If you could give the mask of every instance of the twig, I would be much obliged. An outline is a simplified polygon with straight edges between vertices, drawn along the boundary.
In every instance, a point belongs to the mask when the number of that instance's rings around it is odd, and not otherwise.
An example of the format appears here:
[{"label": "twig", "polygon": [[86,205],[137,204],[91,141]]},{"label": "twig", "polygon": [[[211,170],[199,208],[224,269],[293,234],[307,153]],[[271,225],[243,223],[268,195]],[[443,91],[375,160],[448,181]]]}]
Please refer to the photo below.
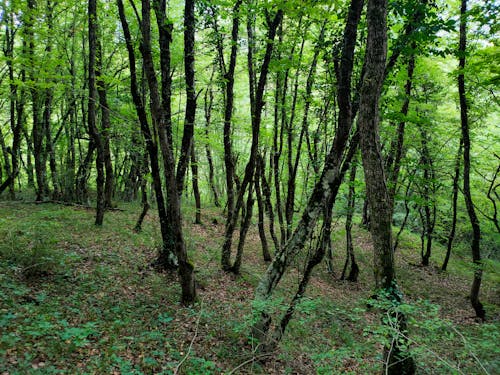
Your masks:
[{"label": "twig", "polygon": [[[469,351],[473,358],[477,361],[479,365],[485,373],[489,375],[490,374],[475,354],[472,350],[469,350]],[[469,345],[468,344],[467,340],[462,333],[457,330],[456,327],[452,326],[451,328],[461,337],[463,341],[465,346]]]},{"label": "twig", "polygon": [[273,352],[269,353],[264,353],[253,357],[243,362],[234,368],[229,372],[228,371],[227,375],[231,375],[235,373],[238,370],[246,365],[255,361],[259,359],[272,356],[276,352]]},{"label": "twig", "polygon": [[197,318],[194,336],[193,337],[191,341],[187,351],[185,355],[175,368],[173,374],[176,375],[178,374],[180,369],[182,365],[186,360],[189,356],[193,345],[198,333],[198,330],[201,317],[203,310],[203,304],[204,300],[203,298],[200,304],[200,311]]},{"label": "twig", "polygon": [[460,374],[464,375],[466,374],[457,367],[455,367],[447,361],[425,345],[421,344],[405,335],[402,333],[400,333],[401,336],[410,342],[422,348],[434,356],[450,368],[456,370]]}]

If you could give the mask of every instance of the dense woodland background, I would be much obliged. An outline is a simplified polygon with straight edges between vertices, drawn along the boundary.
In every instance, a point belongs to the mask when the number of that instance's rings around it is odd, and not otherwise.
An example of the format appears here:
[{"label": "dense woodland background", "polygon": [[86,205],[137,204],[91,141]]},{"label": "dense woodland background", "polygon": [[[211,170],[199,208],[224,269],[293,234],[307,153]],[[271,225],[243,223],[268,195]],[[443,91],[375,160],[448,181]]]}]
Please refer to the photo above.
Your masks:
[{"label": "dense woodland background", "polygon": [[240,0],[133,1],[5,0],[0,6],[1,45],[0,64],[0,270],[0,370],[9,373],[344,373],[498,373],[500,153],[499,66],[500,56],[497,1],[435,0],[266,1]]}]

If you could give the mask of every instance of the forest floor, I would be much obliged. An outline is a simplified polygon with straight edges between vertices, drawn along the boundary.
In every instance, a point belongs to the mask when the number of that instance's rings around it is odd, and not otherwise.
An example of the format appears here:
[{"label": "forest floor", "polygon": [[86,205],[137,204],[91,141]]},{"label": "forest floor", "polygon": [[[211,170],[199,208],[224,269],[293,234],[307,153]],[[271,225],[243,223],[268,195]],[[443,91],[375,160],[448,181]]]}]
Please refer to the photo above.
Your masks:
[{"label": "forest floor", "polygon": [[[141,207],[131,204],[119,204],[122,209],[106,213],[103,228],[93,226],[93,211],[82,207],[46,203],[36,204],[19,202],[0,202],[0,374],[336,374],[365,374],[380,373],[383,364],[381,352],[386,328],[380,324],[380,310],[367,308],[367,301],[373,291],[372,260],[369,232],[355,225],[353,234],[355,249],[361,272],[358,283],[342,282],[327,272],[324,263],[317,267],[305,296],[299,306],[276,353],[259,362],[250,336],[253,290],[266,267],[261,255],[260,244],[255,224],[249,234],[241,274],[237,276],[220,271],[219,261],[224,232],[223,217],[215,210],[204,211],[202,225],[192,225],[193,212],[188,207],[185,213],[186,242],[195,266],[198,286],[198,302],[189,308],[179,305],[179,289],[176,274],[158,273],[149,266],[157,251],[159,232],[155,211],[150,210],[140,234],[132,231]],[[444,249],[436,243],[429,267],[420,267],[420,241],[417,235],[404,232],[397,255],[397,274],[405,297],[412,351],[421,374],[500,374],[500,284],[499,261],[486,261],[481,297],[487,312],[487,323],[477,322],[467,299],[473,271],[467,254],[453,254],[448,272],[438,272]],[[277,317],[284,312],[297,287],[307,252],[303,253],[281,282],[270,305]],[[345,255],[343,221],[338,219],[332,237],[336,277],[340,274]]]}]

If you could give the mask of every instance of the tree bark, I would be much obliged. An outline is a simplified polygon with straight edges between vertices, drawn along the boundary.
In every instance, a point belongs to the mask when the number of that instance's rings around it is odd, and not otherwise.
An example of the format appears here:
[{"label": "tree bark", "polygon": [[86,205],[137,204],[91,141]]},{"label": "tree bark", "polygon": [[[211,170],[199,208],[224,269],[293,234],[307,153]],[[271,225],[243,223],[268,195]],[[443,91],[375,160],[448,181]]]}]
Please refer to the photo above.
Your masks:
[{"label": "tree bark", "polygon": [[463,156],[464,160],[463,171],[463,192],[467,210],[472,228],[472,239],[471,246],[472,258],[475,268],[473,281],[470,294],[470,301],[477,317],[484,321],[486,316],[485,310],[479,299],[479,295],[482,278],[482,265],[480,248],[481,230],[472,199],[470,188],[470,168],[471,164],[470,157],[470,153],[471,145],[469,132],[468,109],[468,105],[466,95],[464,70],[466,62],[467,33],[467,0],[462,0],[460,11],[460,28],[459,53],[459,64],[458,87],[460,104],[461,124],[461,128],[463,143]]},{"label": "tree bark", "polygon": [[[358,121],[361,137],[361,151],[364,170],[367,195],[370,211],[377,214],[372,215],[370,225],[374,251],[374,264],[375,286],[377,290],[382,289],[391,303],[396,306],[401,303],[401,296],[396,282],[394,262],[394,254],[392,250],[392,209],[385,174],[383,160],[380,148],[379,127],[379,101],[384,78],[387,47],[386,23],[387,19],[387,0],[369,0],[367,14],[368,34],[365,60],[366,68],[360,94],[360,107]],[[386,347],[384,352],[386,363],[385,371],[389,374],[415,374],[415,364],[411,356],[401,346],[408,345],[405,315],[391,312],[391,320],[397,331],[391,333],[392,342],[390,347]]]},{"label": "tree bark", "polygon": [[184,187],[184,179],[191,154],[191,150],[193,142],[195,116],[197,103],[196,104],[195,79],[195,54],[194,50],[195,46],[195,0],[186,0],[184,11],[184,63],[186,91],[186,102],[184,128],[179,160],[178,161],[176,176],[178,194],[181,195]]},{"label": "tree bark", "polygon": [[261,242],[263,258],[266,261],[271,261],[272,259],[270,253],[265,231],[264,219],[265,213],[264,202],[262,194],[261,185],[261,177],[263,173],[261,169],[260,156],[259,154],[256,167],[255,182],[254,181],[255,186],[256,196],[258,208],[258,227],[259,235]]},{"label": "tree bark", "polygon": [[198,181],[199,177],[198,172],[198,166],[196,158],[194,140],[191,149],[191,164],[192,180],[193,192],[195,200],[195,224],[201,224],[201,198],[199,186]]},{"label": "tree bark", "polygon": [[206,156],[209,168],[209,183],[213,196],[214,200],[214,204],[216,207],[220,207],[219,196],[218,191],[215,184],[215,179],[214,166],[213,159],[209,142],[209,136],[210,138],[209,130],[211,123],[211,117],[213,101],[213,93],[211,85],[212,81],[212,76],[211,79],[210,84],[205,93],[204,103],[205,121],[205,148]]},{"label": "tree bark", "polygon": [[110,143],[110,133],[111,129],[110,114],[110,110],[107,98],[107,90],[102,71],[102,48],[101,43],[97,40],[96,63],[96,81],[99,103],[101,114],[101,129],[100,133],[102,140],[103,162],[105,171],[104,194],[104,204],[106,208],[112,208],[112,201],[114,185],[114,174],[111,156]]},{"label": "tree bark", "polygon": [[96,52],[98,47],[97,36],[97,32],[98,26],[96,0],[89,0],[88,7],[88,27],[89,49],[89,58],[88,67],[89,71],[88,84],[89,93],[88,104],[88,130],[93,140],[97,150],[96,163],[97,176],[96,180],[97,190],[97,202],[95,224],[101,226],[103,222],[105,208],[104,185],[105,181],[104,170],[104,153],[101,135],[96,124],[96,105],[97,99],[96,76]]},{"label": "tree bark", "polygon": [[352,228],[353,224],[352,221],[354,213],[355,207],[355,182],[357,166],[356,162],[354,161],[351,166],[349,182],[349,190],[347,200],[347,211],[345,227],[346,233],[346,259],[341,278],[342,281],[345,277],[347,267],[350,263],[350,270],[346,280],[353,282],[357,282],[358,277],[359,273],[359,267],[356,262],[355,257],[353,244],[352,237]]},{"label": "tree bark", "polygon": [[446,271],[451,254],[456,229],[457,217],[457,203],[458,199],[459,187],[460,173],[461,161],[463,154],[463,143],[462,138],[460,138],[458,152],[455,159],[455,164],[453,180],[452,189],[452,213],[451,226],[447,241],[447,249],[445,257],[441,269],[442,271]]}]

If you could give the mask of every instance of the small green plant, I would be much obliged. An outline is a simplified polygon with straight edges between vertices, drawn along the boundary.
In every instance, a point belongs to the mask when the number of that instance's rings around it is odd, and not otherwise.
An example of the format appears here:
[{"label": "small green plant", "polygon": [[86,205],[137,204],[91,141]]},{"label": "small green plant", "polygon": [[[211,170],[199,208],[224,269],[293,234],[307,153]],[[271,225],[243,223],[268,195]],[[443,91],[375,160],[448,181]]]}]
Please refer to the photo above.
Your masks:
[{"label": "small green plant", "polygon": [[86,322],[83,326],[79,327],[66,327],[59,335],[60,338],[72,348],[77,348],[86,346],[89,342],[89,337],[97,334],[97,324],[94,322]]},{"label": "small green plant", "polygon": [[206,375],[213,374],[220,372],[220,370],[213,361],[207,360],[203,358],[197,357],[193,357],[189,359],[185,370],[187,375],[195,375],[202,374]]}]

